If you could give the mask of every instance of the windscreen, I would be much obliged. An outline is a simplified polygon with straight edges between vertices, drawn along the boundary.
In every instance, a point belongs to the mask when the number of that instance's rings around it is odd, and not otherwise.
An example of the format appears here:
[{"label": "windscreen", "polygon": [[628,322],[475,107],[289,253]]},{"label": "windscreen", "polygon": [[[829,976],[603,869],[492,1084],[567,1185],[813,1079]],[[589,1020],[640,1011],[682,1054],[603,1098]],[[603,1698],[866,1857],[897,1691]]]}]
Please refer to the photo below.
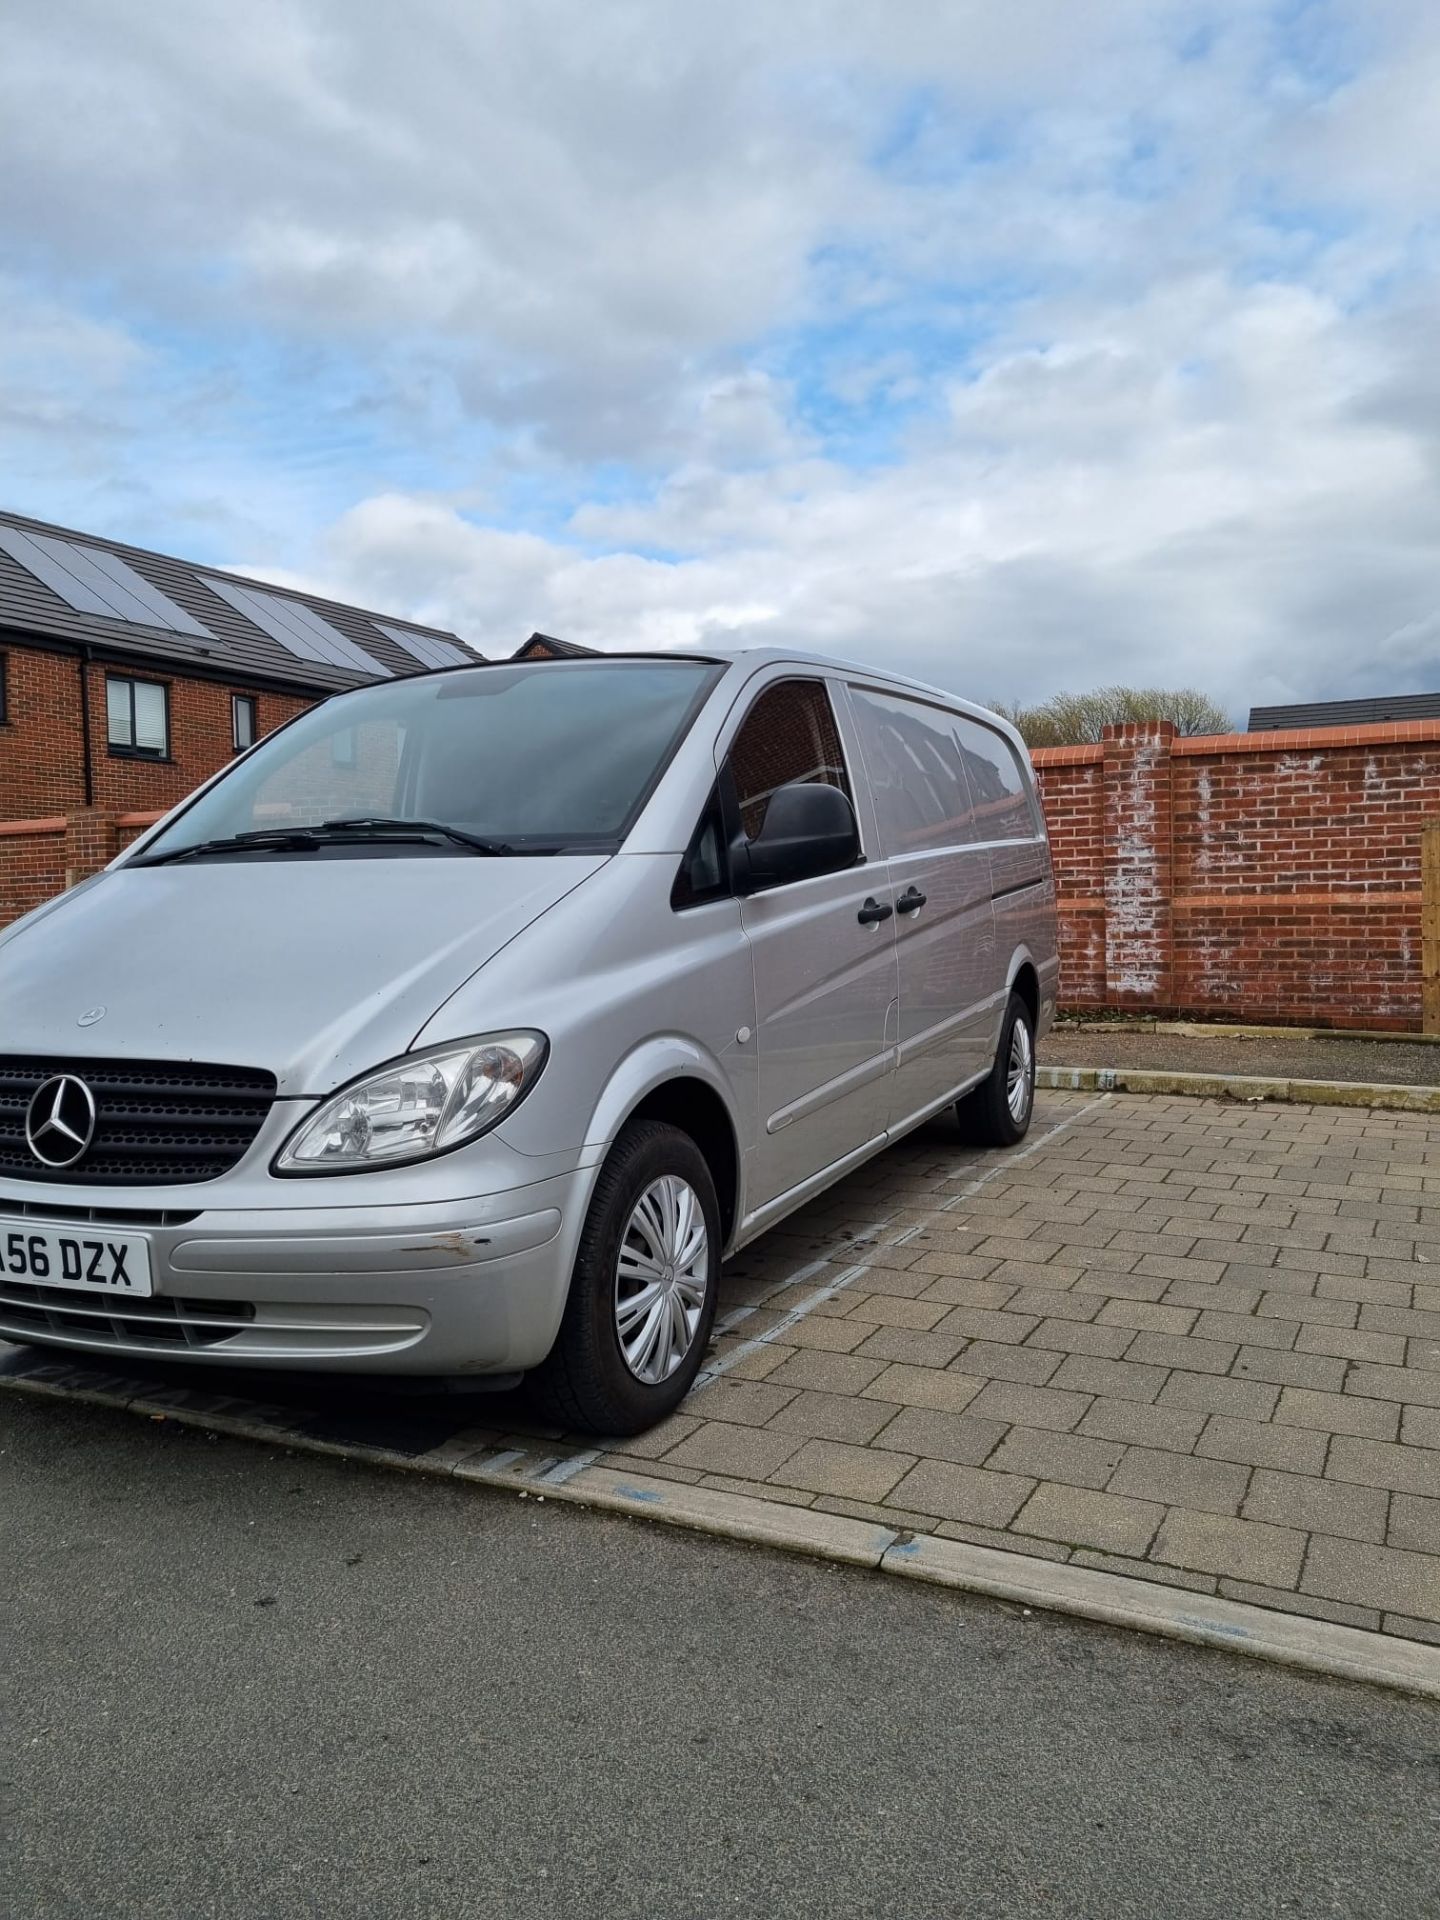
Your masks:
[{"label": "windscreen", "polygon": [[619,843],[721,670],[702,662],[657,660],[534,663],[391,681],[325,702],[263,744],[145,849],[152,856],[233,835],[371,816],[437,822],[524,851],[585,850]]}]

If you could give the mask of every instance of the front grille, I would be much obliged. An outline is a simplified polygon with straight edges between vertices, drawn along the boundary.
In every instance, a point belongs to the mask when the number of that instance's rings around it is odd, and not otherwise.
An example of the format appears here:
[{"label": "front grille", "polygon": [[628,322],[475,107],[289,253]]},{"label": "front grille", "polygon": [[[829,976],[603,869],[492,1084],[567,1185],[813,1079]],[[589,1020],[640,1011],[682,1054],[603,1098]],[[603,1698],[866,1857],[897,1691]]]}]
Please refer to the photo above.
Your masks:
[{"label": "front grille", "polygon": [[[274,1102],[277,1084],[273,1074],[252,1069],[194,1063],[109,1061],[0,1056],[0,1178],[82,1185],[135,1185],[184,1183],[212,1179],[234,1167],[254,1139]],[[90,1146],[75,1165],[61,1170],[45,1166],[32,1154],[25,1137],[26,1114],[33,1095],[46,1080],[63,1072],[84,1080],[96,1103],[96,1130]]]},{"label": "front grille", "polygon": [[30,1217],[120,1228],[143,1227],[171,1227],[189,1224],[201,1217],[200,1211],[112,1206],[101,1207],[59,1204],[47,1199],[36,1201],[0,1194],[0,1218]]},{"label": "front grille", "polygon": [[22,1338],[37,1333],[122,1347],[208,1348],[241,1332],[256,1316],[252,1303],[155,1296],[150,1298],[117,1298],[98,1312],[95,1301],[66,1289],[34,1285],[0,1278],[0,1334]]}]

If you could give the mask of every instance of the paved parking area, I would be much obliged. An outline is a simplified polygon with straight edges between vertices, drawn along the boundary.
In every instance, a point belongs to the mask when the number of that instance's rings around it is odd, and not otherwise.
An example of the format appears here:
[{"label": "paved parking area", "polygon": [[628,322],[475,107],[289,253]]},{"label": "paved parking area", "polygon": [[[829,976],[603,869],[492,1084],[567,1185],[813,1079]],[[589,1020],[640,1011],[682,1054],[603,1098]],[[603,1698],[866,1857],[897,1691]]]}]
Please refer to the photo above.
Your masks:
[{"label": "paved parking area", "polygon": [[[1042,1094],[1030,1142],[1016,1153],[966,1152],[948,1121],[926,1128],[749,1250],[727,1268],[717,1342],[701,1385],[669,1423],[615,1450],[549,1440],[565,1469],[591,1463],[1110,1571],[1440,1645],[1440,1120],[1420,1115],[1109,1095]],[[515,1404],[488,1402],[484,1429],[450,1417],[448,1434],[354,1408],[341,1425],[405,1452],[523,1449],[535,1439]]]},{"label": "paved parking area", "polygon": [[714,1376],[667,1426],[630,1449],[646,1469],[1169,1583],[1440,1643],[1440,1124],[1417,1116],[1115,1096],[1100,1102],[1054,1094],[1041,1100],[1029,1146],[1018,1154],[957,1158],[948,1129],[934,1127],[737,1261],[726,1299],[730,1314],[763,1300],[720,1341]]}]

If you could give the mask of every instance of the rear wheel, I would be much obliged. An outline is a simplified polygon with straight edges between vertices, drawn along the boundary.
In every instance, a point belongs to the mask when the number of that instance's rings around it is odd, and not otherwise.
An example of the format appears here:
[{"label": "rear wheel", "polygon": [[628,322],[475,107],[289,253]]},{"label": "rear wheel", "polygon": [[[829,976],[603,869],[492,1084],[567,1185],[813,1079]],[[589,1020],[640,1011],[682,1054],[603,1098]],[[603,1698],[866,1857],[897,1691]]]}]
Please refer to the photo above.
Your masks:
[{"label": "rear wheel", "polygon": [[625,1129],[602,1168],[586,1219],[561,1329],[549,1357],[530,1378],[547,1411],[566,1424],[599,1433],[626,1434],[640,1432],[672,1412],[688,1391],[703,1358],[713,1320],[718,1286],[721,1234],[719,1208],[708,1166],[694,1142],[676,1127],[645,1120]]},{"label": "rear wheel", "polygon": [[1034,1022],[1028,1005],[1019,994],[1011,993],[1002,1025],[994,1065],[987,1079],[956,1103],[957,1117],[966,1139],[983,1146],[1015,1146],[1028,1133],[1033,1112],[1035,1080],[1035,1045]]}]

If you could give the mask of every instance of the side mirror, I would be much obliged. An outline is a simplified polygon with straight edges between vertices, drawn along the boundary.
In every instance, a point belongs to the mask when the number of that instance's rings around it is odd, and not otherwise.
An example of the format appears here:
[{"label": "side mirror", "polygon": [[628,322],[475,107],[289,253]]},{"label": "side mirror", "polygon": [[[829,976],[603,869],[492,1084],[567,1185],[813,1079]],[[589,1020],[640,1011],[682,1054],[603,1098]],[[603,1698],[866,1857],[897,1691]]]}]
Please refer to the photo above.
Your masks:
[{"label": "side mirror", "polygon": [[794,782],[778,788],[771,797],[759,832],[745,849],[746,859],[740,863],[744,882],[742,891],[748,892],[841,870],[854,864],[860,853],[858,829],[851,803],[837,787],[811,782]]}]

